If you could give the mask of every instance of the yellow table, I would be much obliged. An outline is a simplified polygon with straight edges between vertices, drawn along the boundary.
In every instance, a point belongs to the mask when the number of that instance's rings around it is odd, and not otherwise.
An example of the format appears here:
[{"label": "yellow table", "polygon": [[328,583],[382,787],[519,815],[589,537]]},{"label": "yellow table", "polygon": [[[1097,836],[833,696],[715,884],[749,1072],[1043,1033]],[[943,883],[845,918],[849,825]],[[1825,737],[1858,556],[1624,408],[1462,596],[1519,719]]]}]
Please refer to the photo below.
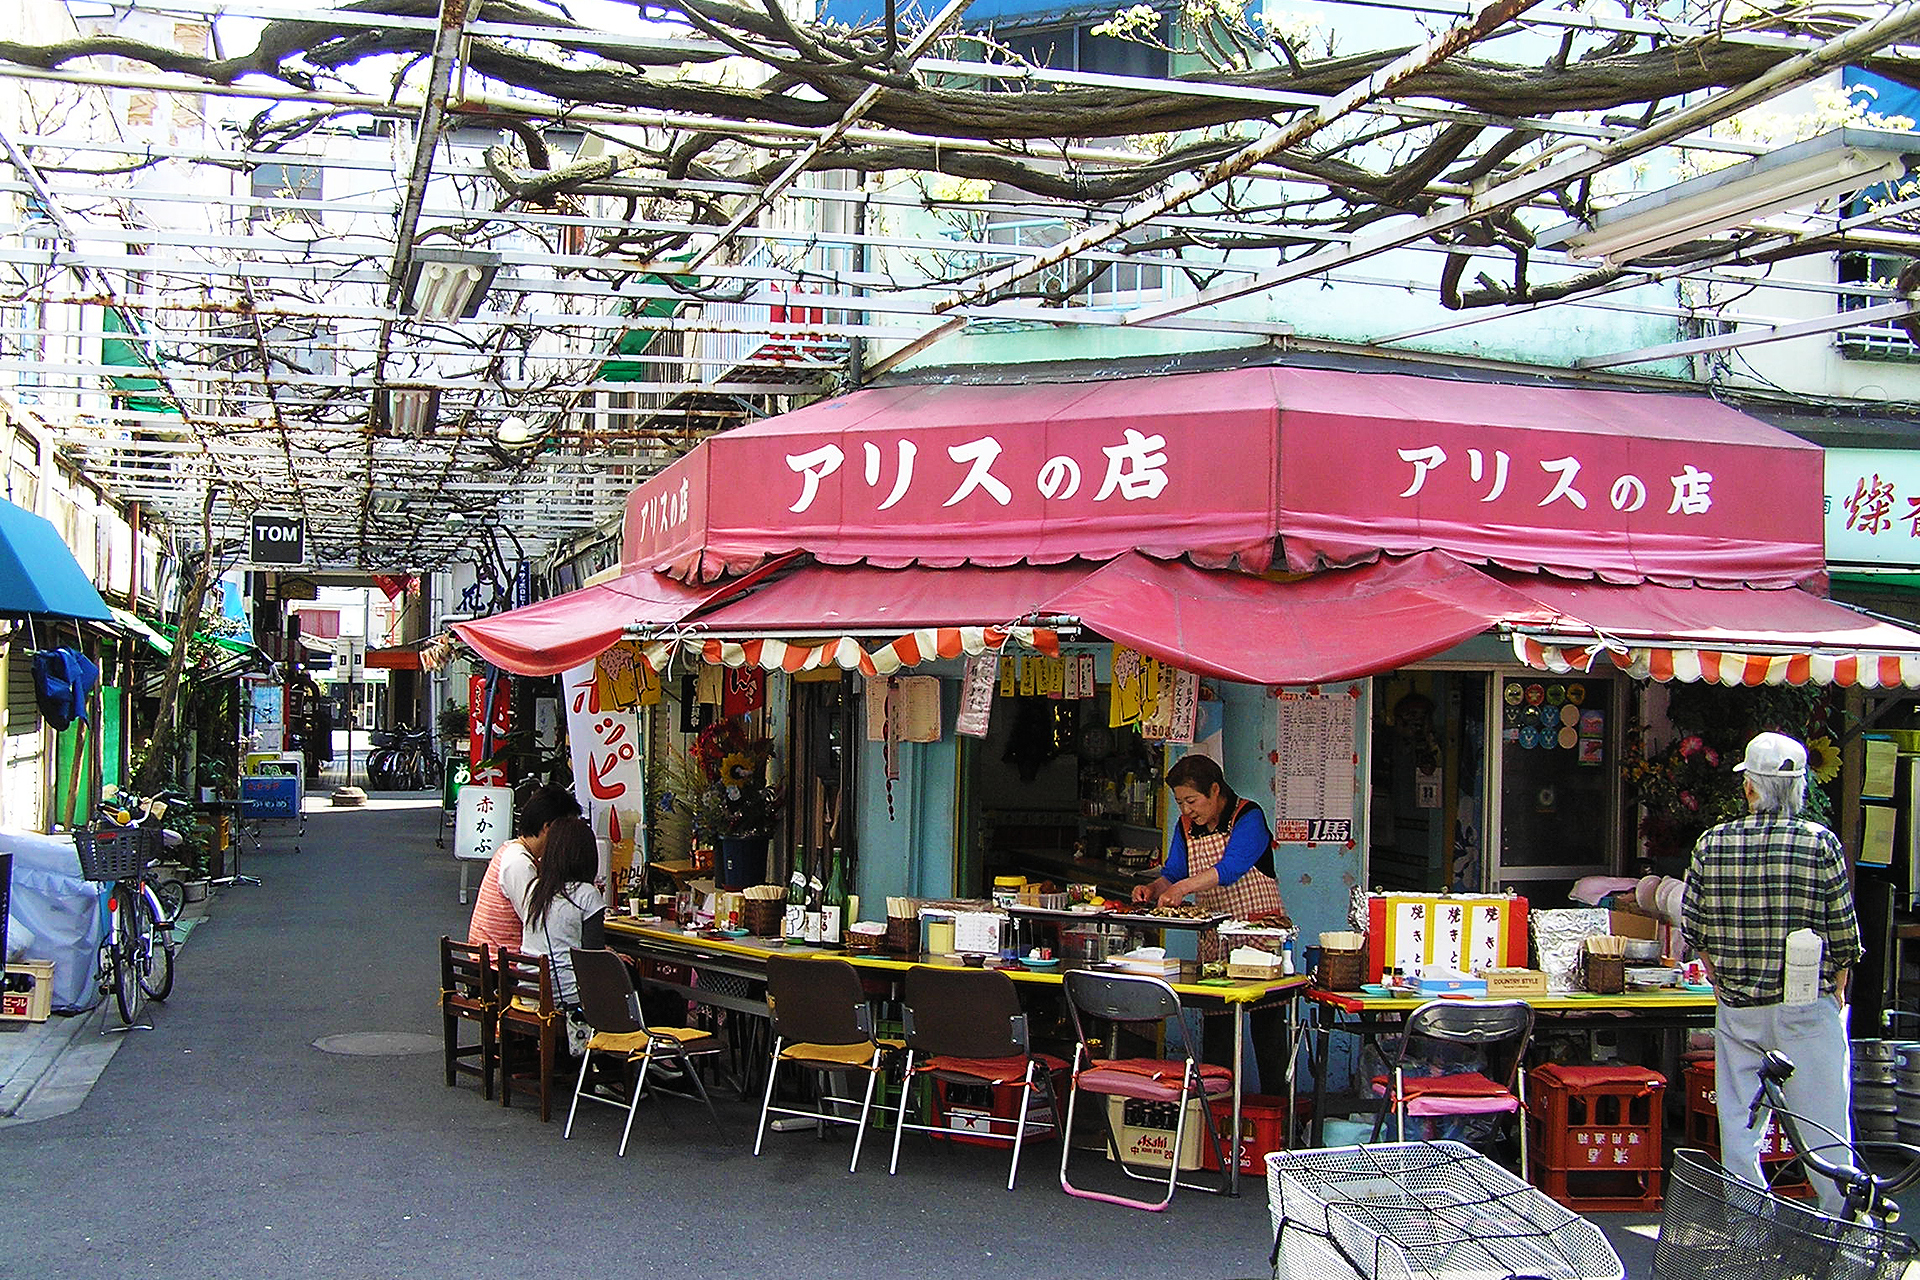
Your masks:
[{"label": "yellow table", "polygon": [[[766,957],[776,954],[844,958],[864,973],[895,976],[916,965],[965,967],[959,957],[850,953],[836,947],[783,945],[776,940],[750,936],[731,938],[707,932],[688,933],[662,924],[643,924],[629,917],[609,916],[605,924],[610,947],[658,961],[764,982]],[[1281,999],[1286,1003],[1289,1046],[1296,1045],[1298,1026],[1294,999],[1308,984],[1304,975],[1260,980],[1223,979],[1199,980],[1193,965],[1186,965],[1180,977],[1168,981],[1184,1002],[1202,1008],[1215,1005],[1233,1010],[1232,1113],[1229,1188],[1237,1195],[1241,1152],[1241,1125],[1243,1097],[1244,1023],[1238,1012]],[[762,1017],[769,1015],[764,996],[742,996],[654,978],[653,982],[697,1002]],[[1066,961],[1042,971],[1010,966],[1002,970],[1019,986],[1061,988],[1065,971],[1092,966],[1080,961]],[[1295,1084],[1289,1054],[1288,1093],[1290,1108]]]},{"label": "yellow table", "polygon": [[[1359,992],[1334,992],[1310,986],[1304,993],[1314,1020],[1313,1062],[1315,1069],[1312,1144],[1321,1146],[1331,1034],[1336,1028],[1370,1039],[1398,1024],[1408,1014],[1437,997],[1417,995],[1377,996]],[[1715,1002],[1713,993],[1664,988],[1653,991],[1603,995],[1575,993],[1498,997],[1525,1000],[1538,1014],[1570,1019],[1601,1015],[1631,1018],[1636,1029],[1661,1030],[1712,1025]]]}]

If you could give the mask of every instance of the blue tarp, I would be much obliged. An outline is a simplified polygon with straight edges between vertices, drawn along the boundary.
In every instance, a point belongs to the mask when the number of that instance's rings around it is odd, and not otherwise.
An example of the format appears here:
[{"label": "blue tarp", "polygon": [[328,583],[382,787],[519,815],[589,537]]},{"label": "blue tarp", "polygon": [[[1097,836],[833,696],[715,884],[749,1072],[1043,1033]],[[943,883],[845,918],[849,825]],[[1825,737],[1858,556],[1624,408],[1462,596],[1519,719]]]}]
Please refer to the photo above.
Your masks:
[{"label": "blue tarp", "polygon": [[112,622],[112,614],[51,522],[10,502],[0,501],[0,616],[41,615]]},{"label": "blue tarp", "polygon": [[0,850],[14,854],[11,900],[8,907],[9,929],[25,958],[54,961],[53,1010],[74,1013],[93,1007],[100,997],[94,975],[102,932],[98,886],[81,878],[78,858],[71,837],[0,829]]}]

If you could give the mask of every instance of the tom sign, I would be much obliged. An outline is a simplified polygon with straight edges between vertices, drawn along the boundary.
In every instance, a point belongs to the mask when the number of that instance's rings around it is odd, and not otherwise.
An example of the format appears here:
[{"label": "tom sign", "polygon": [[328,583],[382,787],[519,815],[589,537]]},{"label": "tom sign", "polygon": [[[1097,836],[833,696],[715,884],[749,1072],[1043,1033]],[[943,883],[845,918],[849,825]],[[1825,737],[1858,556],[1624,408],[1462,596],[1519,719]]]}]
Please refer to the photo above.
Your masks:
[{"label": "tom sign", "polygon": [[302,517],[256,511],[251,518],[250,539],[250,559],[257,566],[298,566],[304,563],[305,522]]}]

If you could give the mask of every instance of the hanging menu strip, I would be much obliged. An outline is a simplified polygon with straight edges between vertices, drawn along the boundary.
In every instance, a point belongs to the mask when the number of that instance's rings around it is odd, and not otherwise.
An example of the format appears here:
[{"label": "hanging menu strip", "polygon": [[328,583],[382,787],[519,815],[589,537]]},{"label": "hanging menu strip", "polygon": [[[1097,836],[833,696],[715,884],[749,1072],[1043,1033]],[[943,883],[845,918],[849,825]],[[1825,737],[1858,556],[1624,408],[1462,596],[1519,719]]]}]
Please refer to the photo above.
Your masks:
[{"label": "hanging menu strip", "polygon": [[1353,839],[1355,784],[1354,748],[1357,700],[1344,691],[1335,694],[1282,690],[1277,695],[1277,755],[1273,783],[1275,805],[1274,838],[1286,842],[1347,842]]}]

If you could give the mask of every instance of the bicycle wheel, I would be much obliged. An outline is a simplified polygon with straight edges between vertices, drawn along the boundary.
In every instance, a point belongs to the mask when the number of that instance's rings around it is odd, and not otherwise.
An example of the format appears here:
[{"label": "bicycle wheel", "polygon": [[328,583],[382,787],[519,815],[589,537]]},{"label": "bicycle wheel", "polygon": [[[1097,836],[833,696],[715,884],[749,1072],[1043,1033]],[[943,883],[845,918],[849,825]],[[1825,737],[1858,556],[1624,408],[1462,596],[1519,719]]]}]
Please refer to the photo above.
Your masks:
[{"label": "bicycle wheel", "polygon": [[175,945],[170,928],[162,927],[155,918],[152,903],[144,893],[135,899],[136,913],[145,942],[138,971],[139,985],[148,997],[157,1001],[165,1001],[173,986]]},{"label": "bicycle wheel", "polygon": [[137,889],[125,881],[116,885],[112,945],[114,949],[114,991],[118,1007],[124,1023],[131,1025],[137,1016],[141,1002],[141,990],[139,982],[139,960],[142,945],[140,941],[134,902],[143,900]]},{"label": "bicycle wheel", "polygon": [[176,878],[169,876],[152,881],[155,892],[159,899],[167,920],[177,919],[185,904],[186,890],[184,883]]}]

